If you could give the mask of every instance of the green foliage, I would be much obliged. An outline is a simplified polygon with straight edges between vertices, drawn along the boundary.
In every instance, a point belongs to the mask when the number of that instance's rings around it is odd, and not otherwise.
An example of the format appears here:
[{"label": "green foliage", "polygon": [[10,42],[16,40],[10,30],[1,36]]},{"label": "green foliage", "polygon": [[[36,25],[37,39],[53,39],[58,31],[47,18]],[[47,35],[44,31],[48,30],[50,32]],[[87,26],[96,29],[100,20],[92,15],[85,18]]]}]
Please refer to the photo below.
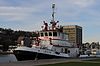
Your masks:
[{"label": "green foliage", "polygon": [[38,37],[38,34],[34,33],[33,32],[32,37]]},{"label": "green foliage", "polygon": [[29,36],[27,37],[31,36],[31,32],[19,31],[14,31],[10,29],[6,29],[0,28],[0,45],[3,45],[3,49],[4,51],[8,50],[8,46],[11,45],[17,45],[17,43],[16,42],[19,36]]}]

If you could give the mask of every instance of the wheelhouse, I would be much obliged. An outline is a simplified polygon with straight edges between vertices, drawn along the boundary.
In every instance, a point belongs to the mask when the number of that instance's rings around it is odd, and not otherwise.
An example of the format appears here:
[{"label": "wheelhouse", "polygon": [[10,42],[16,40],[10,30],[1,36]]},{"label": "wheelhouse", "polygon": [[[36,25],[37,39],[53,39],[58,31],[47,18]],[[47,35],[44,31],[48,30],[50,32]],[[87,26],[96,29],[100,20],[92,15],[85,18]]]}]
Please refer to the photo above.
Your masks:
[{"label": "wheelhouse", "polygon": [[51,38],[56,37],[56,38],[68,40],[68,35],[67,34],[56,31],[42,31],[40,32],[39,33],[39,37],[47,37]]}]

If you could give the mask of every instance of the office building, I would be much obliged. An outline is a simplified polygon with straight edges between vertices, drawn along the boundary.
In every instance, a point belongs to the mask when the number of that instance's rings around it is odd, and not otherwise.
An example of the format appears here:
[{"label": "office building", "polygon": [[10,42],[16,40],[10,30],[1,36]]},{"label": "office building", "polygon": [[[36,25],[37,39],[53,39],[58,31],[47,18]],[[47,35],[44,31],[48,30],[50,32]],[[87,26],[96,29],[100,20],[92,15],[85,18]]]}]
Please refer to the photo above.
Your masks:
[{"label": "office building", "polygon": [[77,25],[69,25],[67,26],[63,26],[63,32],[67,33],[69,36],[69,41],[74,44],[74,45],[79,47],[82,43],[82,27],[81,27]]}]

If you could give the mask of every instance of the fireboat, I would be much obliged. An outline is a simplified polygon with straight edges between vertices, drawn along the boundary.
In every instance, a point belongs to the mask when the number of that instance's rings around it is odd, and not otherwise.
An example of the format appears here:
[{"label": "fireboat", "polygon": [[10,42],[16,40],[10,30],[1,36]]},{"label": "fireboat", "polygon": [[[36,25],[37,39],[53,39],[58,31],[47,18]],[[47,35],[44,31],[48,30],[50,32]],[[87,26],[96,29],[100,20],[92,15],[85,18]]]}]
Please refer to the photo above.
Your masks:
[{"label": "fireboat", "polygon": [[75,47],[72,43],[69,42],[68,38],[68,34],[67,34],[63,32],[63,28],[62,26],[58,26],[56,25],[60,22],[59,21],[55,21],[54,17],[55,13],[54,11],[55,9],[55,4],[52,4],[52,11],[53,9],[52,15],[52,19],[50,23],[51,24],[49,24],[44,21],[43,20],[44,26],[42,26],[42,30],[38,31],[37,34],[39,36],[35,37],[31,37],[31,43],[29,45],[31,46],[24,45],[25,42],[24,41],[20,42],[23,44],[19,44],[21,45],[17,47],[13,52],[16,57],[18,61],[27,60],[43,59],[59,58],[65,58],[74,57],[78,57],[79,53],[79,48]]}]

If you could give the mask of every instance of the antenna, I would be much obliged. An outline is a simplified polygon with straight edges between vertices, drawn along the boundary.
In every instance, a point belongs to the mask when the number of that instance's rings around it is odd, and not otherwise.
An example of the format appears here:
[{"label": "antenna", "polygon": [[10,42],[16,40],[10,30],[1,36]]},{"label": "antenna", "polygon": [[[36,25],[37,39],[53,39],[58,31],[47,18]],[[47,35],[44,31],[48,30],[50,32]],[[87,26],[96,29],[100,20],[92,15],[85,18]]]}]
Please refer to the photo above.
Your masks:
[{"label": "antenna", "polygon": [[54,17],[55,11],[54,13],[55,8],[55,4],[52,4],[52,12],[53,10],[52,15],[52,22],[54,22]]}]

